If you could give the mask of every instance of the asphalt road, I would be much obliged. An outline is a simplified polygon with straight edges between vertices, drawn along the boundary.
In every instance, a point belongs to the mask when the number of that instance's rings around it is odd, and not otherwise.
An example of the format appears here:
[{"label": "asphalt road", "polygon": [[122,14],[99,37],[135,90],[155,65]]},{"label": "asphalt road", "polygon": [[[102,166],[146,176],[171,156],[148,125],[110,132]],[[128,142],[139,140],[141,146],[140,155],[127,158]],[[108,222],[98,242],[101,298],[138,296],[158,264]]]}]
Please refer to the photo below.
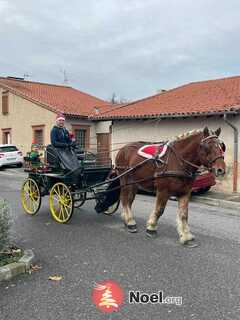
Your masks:
[{"label": "asphalt road", "polygon": [[[178,244],[175,223],[177,202],[170,201],[164,214],[159,223],[159,234],[157,239],[148,239],[144,234],[146,218],[153,207],[154,197],[139,195],[134,207],[139,228],[138,234],[130,234],[124,229],[120,215],[120,210],[112,217],[95,214],[93,202],[86,203],[82,208],[76,210],[70,222],[65,225],[58,224],[51,219],[46,197],[38,214],[33,217],[24,214],[20,203],[19,190],[25,175],[18,169],[0,170],[0,196],[9,200],[12,209],[14,242],[26,248],[32,248],[37,258],[36,264],[42,267],[40,271],[27,275],[22,275],[8,282],[1,282],[0,287],[0,320],[6,320],[69,320],[73,319],[90,320],[106,319],[147,320],[151,319],[222,320],[240,320],[240,294],[239,275],[240,253],[239,247],[240,237],[240,217],[228,214],[226,210],[194,203],[190,205],[190,223],[191,229],[200,245],[196,248],[185,248]],[[95,284],[106,279],[112,279],[118,282],[125,292],[125,301],[117,313],[105,314],[96,308],[91,299],[91,293]],[[128,294],[131,289],[143,293],[157,293],[162,290],[164,296],[182,297],[182,305],[162,304],[128,304]],[[62,280],[56,283],[47,279],[53,275],[62,275]]]}]

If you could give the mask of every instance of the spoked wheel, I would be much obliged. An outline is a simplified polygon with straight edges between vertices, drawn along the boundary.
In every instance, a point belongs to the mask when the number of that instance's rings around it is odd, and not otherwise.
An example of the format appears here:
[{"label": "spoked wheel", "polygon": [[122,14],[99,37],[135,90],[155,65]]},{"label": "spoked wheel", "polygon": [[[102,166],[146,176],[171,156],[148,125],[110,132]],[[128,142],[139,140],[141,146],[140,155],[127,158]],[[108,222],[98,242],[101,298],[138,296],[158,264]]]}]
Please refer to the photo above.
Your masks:
[{"label": "spoked wheel", "polygon": [[35,215],[38,211],[41,205],[41,196],[39,188],[37,184],[33,179],[29,178],[23,183],[21,190],[21,202],[25,212],[31,215]]},{"label": "spoked wheel", "polygon": [[52,216],[57,222],[61,223],[65,223],[69,221],[72,215],[73,211],[73,200],[71,192],[67,185],[63,183],[55,183],[50,191],[50,195],[49,199],[50,209]]},{"label": "spoked wheel", "polygon": [[73,195],[74,207],[75,208],[79,208],[85,203],[86,199],[86,192],[81,192],[83,193],[75,194]]},{"label": "spoked wheel", "polygon": [[107,215],[111,215],[115,213],[119,207],[120,201],[119,199],[118,201],[111,206],[105,211],[103,213]]}]

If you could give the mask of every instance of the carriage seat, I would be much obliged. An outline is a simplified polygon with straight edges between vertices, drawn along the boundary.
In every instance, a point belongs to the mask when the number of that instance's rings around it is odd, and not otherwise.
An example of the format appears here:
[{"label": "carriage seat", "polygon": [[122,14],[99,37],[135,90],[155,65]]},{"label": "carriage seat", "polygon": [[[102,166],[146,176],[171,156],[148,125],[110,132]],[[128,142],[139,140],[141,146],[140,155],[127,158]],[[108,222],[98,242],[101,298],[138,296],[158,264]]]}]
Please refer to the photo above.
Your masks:
[{"label": "carriage seat", "polygon": [[80,166],[76,153],[70,148],[56,148],[52,145],[48,145],[46,149],[46,158],[49,165],[53,170],[62,171],[66,172],[73,171],[79,168]]},{"label": "carriage seat", "polygon": [[139,155],[145,158],[151,159],[155,157],[158,153],[158,157],[159,159],[161,158],[166,154],[168,147],[168,145],[163,143],[161,144],[157,144],[145,145],[141,147],[138,151],[138,155]]},{"label": "carriage seat", "polygon": [[60,164],[60,160],[58,156],[58,154],[55,148],[54,148],[51,144],[46,147],[46,159],[49,166],[51,168],[54,170],[61,170],[63,169]]}]

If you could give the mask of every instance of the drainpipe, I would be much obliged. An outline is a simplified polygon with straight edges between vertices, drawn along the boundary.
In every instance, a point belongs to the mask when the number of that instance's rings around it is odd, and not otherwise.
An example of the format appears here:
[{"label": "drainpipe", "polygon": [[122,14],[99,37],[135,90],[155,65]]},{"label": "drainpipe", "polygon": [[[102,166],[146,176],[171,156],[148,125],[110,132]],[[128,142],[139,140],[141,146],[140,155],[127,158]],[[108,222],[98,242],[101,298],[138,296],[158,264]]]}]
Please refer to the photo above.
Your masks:
[{"label": "drainpipe", "polygon": [[234,131],[234,155],[233,172],[233,192],[237,192],[238,176],[238,131],[237,127],[232,124],[227,118],[227,116],[228,115],[224,114],[224,120]]}]

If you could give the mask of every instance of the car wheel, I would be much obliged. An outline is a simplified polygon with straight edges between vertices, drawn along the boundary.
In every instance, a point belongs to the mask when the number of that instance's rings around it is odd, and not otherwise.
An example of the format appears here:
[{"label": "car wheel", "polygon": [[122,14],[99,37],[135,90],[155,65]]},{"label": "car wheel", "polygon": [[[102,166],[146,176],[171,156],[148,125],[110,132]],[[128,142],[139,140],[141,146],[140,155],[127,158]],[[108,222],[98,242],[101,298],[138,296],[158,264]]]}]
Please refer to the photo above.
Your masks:
[{"label": "car wheel", "polygon": [[211,189],[210,185],[209,187],[207,187],[200,189],[197,191],[193,192],[193,195],[197,195],[204,194],[210,190]]},{"label": "car wheel", "polygon": [[208,192],[209,191],[211,187],[207,187],[205,188],[200,190],[200,191],[202,194]]},{"label": "car wheel", "polygon": [[18,163],[16,166],[19,168],[20,168],[24,165],[22,163]]}]

